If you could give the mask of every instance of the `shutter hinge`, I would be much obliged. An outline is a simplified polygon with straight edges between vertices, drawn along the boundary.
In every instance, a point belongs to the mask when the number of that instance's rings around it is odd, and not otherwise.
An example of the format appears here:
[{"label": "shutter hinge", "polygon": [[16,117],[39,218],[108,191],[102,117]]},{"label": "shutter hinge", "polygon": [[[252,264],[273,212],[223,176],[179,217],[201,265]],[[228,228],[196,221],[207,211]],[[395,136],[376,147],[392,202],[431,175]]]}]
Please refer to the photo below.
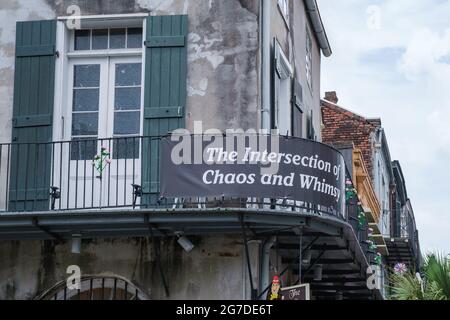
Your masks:
[{"label": "shutter hinge", "polygon": [[172,107],[151,108],[145,108],[144,118],[151,119],[174,118],[180,118],[184,116],[184,107],[182,106],[170,106]]},{"label": "shutter hinge", "polygon": [[58,59],[60,57],[60,53],[57,49],[55,52],[55,55]]}]

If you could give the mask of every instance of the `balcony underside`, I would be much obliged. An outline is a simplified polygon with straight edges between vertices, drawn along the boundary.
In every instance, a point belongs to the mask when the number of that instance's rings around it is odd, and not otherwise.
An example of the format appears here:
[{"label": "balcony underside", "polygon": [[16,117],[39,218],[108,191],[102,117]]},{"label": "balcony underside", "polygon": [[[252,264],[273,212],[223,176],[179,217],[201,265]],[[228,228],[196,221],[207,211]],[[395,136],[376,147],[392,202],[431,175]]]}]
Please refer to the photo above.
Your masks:
[{"label": "balcony underside", "polygon": [[[11,213],[0,214],[0,240],[69,240],[73,234],[82,234],[83,239],[121,237],[162,236],[174,236],[177,231],[189,236],[235,234],[241,238],[244,228],[248,239],[265,239],[273,235],[279,236],[278,247],[279,253],[284,263],[289,264],[294,274],[298,274],[299,230],[302,234],[303,250],[307,245],[311,252],[311,263],[302,265],[303,282],[311,283],[313,296],[320,299],[334,298],[337,292],[341,292],[344,299],[381,299],[379,290],[371,291],[366,286],[366,271],[369,264],[361,246],[351,226],[340,219],[333,216],[275,210],[237,209],[230,208],[212,209],[196,209],[189,209],[107,210]],[[313,281],[312,263],[323,265],[323,277],[321,281]]]}]

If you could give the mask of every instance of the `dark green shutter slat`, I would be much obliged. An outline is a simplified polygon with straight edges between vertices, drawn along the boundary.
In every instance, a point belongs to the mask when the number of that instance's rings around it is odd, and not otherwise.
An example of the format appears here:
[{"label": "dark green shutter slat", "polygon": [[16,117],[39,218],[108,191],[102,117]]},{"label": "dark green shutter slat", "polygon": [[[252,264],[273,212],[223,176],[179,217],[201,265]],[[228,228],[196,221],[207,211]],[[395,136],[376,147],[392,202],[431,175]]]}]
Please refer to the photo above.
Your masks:
[{"label": "dark green shutter slat", "polygon": [[48,200],[49,195],[49,191],[48,188],[44,188],[38,189],[26,188],[28,189],[23,189],[15,190],[10,196],[10,201],[23,201],[27,200],[27,201],[36,199],[37,200]]},{"label": "dark green shutter slat", "polygon": [[145,43],[146,47],[151,48],[155,48],[162,47],[160,48],[169,47],[184,47],[185,45],[186,37],[184,36],[152,36],[154,37],[149,37],[147,41]]},{"label": "dark green shutter slat", "polygon": [[181,107],[177,107],[155,108],[147,108],[145,111],[144,117],[147,119],[153,119],[174,118],[182,118],[184,115],[184,107],[179,106]]},{"label": "dark green shutter slat", "polygon": [[303,90],[301,85],[295,76],[293,82],[293,87],[292,112],[292,133],[294,137],[303,138]]},{"label": "dark green shutter slat", "polygon": [[294,81],[294,88],[293,92],[294,94],[293,98],[294,106],[297,107],[303,114],[303,90],[301,85],[295,78]]},{"label": "dark green shutter slat", "polygon": [[50,114],[42,114],[44,115],[39,115],[25,116],[15,117],[13,120],[13,127],[15,128],[28,127],[47,126],[51,126],[52,124],[52,115]]},{"label": "dark green shutter slat", "polygon": [[40,45],[36,46],[27,46],[17,47],[16,52],[16,57],[26,57],[45,56],[51,56],[55,54],[55,46],[53,45],[46,45],[38,46]]},{"label": "dark green shutter slat", "polygon": [[56,37],[56,20],[36,21],[18,22],[16,30],[16,51],[14,85],[14,98],[13,107],[11,161],[9,184],[9,202],[8,211],[40,211],[49,209],[49,194],[51,167],[51,148],[52,130],[54,99],[55,55]]},{"label": "dark green shutter slat", "polygon": [[[147,18],[146,45],[145,87],[144,110],[144,136],[153,137],[165,135],[176,129],[185,127],[187,56],[187,46],[186,41],[188,33],[188,19],[186,15],[174,15],[172,16],[153,16]],[[156,139],[145,138],[143,145],[142,170],[142,184],[144,195],[142,199],[143,206],[153,205],[158,201],[160,186],[159,176],[160,140]]]}]

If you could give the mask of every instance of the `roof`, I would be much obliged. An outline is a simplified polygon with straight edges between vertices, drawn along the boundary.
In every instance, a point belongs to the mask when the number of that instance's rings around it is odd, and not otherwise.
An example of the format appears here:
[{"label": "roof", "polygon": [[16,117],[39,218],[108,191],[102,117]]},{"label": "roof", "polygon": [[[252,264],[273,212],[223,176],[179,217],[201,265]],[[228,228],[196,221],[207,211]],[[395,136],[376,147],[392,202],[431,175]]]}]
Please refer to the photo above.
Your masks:
[{"label": "roof", "polygon": [[349,109],[343,107],[327,100],[321,99],[321,105],[324,106],[333,108],[336,111],[344,114],[349,118],[370,124],[374,126],[375,127],[381,126],[381,119],[377,118],[367,118]]}]

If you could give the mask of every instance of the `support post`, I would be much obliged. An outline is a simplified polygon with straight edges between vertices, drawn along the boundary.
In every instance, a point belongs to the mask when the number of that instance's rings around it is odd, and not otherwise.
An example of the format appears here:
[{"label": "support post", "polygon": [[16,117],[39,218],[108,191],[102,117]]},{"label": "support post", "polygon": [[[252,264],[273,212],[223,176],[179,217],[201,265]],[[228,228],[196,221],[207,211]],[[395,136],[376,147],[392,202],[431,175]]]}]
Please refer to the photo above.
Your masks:
[{"label": "support post", "polygon": [[299,280],[300,285],[302,282],[302,267],[303,253],[302,245],[303,239],[303,228],[299,228],[299,276],[298,274]]},{"label": "support post", "polygon": [[256,291],[254,287],[253,280],[253,276],[251,267],[249,251],[247,238],[246,233],[243,216],[241,215],[240,217],[242,230],[244,247],[245,251],[248,270],[251,290],[251,300],[256,300],[257,296]]},{"label": "support post", "polygon": [[152,225],[150,223],[148,226],[151,238],[152,245],[155,250],[156,259],[157,259],[158,268],[160,272],[161,279],[163,284],[166,296],[168,298],[170,297],[170,293],[166,279],[163,267],[162,266],[161,259],[161,255],[159,245],[161,244],[156,245],[155,240],[153,229]]},{"label": "support post", "polygon": [[270,252],[272,247],[276,241],[276,238],[274,235],[264,242],[262,248],[260,265],[259,288],[260,288],[259,297],[260,300],[264,300],[263,296],[263,292],[261,292],[262,289],[267,287],[269,286],[270,266]]}]

